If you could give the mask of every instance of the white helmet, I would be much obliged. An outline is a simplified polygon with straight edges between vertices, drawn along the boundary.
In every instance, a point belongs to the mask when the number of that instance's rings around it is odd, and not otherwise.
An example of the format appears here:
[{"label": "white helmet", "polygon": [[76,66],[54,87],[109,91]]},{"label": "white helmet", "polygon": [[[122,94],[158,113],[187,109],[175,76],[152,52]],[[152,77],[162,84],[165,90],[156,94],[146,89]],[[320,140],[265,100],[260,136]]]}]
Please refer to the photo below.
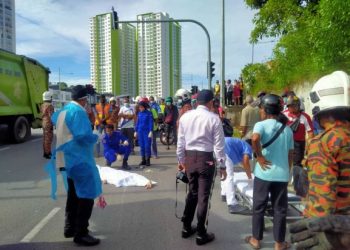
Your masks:
[{"label": "white helmet", "polygon": [[188,90],[184,89],[178,89],[175,94],[175,98],[180,99],[184,100],[182,101],[187,101],[191,99],[191,94]]},{"label": "white helmet", "polygon": [[331,74],[325,76],[319,79],[314,85],[310,93],[310,98],[312,111],[313,115],[317,115],[321,112],[339,108],[350,108],[349,89],[350,85],[350,81],[349,76],[345,72],[341,71],[336,71]]},{"label": "white helmet", "polygon": [[141,98],[142,97],[138,96],[135,98],[135,102],[138,103]]},{"label": "white helmet", "polygon": [[52,101],[52,93],[48,91],[45,91],[43,94],[43,101]]}]

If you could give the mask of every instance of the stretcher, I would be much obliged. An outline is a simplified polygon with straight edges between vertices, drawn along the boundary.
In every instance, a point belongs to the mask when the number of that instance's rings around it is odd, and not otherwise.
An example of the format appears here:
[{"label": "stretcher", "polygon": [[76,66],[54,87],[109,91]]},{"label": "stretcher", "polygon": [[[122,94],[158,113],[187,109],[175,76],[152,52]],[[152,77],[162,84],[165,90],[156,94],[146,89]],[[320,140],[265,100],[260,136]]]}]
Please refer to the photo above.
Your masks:
[{"label": "stretcher", "polygon": [[[234,181],[235,195],[237,200],[243,205],[252,210],[253,206],[253,180],[249,180],[245,172],[234,172]],[[303,205],[300,197],[292,193],[288,193],[288,201],[287,220],[297,220],[303,218],[302,212],[304,209],[304,205]],[[273,210],[271,206],[270,201],[266,211],[265,218],[273,218]]]}]

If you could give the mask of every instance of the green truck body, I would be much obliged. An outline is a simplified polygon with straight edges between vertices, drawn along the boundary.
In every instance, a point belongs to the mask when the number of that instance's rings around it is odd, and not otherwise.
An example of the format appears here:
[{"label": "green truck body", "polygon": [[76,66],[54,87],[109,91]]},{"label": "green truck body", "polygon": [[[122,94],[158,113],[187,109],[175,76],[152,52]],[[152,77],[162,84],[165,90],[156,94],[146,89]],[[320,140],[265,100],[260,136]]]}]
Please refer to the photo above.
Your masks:
[{"label": "green truck body", "polygon": [[48,78],[50,71],[36,60],[24,56],[18,55],[2,50],[0,50],[0,124],[6,124],[8,128],[10,137],[15,142],[23,142],[31,135],[31,131],[30,127],[35,128],[41,127],[41,116],[40,107],[42,103],[42,94],[48,90]]}]

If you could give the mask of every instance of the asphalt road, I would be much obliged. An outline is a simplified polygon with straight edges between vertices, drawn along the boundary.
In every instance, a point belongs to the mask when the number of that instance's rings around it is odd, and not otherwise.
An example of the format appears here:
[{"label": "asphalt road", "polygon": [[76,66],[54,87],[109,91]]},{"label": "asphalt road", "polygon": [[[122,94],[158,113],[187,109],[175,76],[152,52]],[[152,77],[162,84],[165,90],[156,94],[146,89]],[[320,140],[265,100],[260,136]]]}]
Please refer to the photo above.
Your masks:
[{"label": "asphalt road", "polygon": [[[176,163],[175,148],[173,147],[168,151],[165,146],[159,144],[160,158],[151,160],[152,166],[143,170],[136,169],[132,170],[158,183],[150,190],[140,187],[117,188],[107,184],[103,186],[105,198],[108,204],[104,210],[95,206],[90,223],[90,229],[92,234],[102,239],[101,243],[93,249],[157,250],[172,249],[250,249],[244,242],[244,237],[251,234],[251,216],[246,216],[229,214],[225,203],[221,202],[219,179],[218,176],[212,198],[208,231],[216,233],[216,241],[200,247],[195,244],[195,236],[188,239],[182,239],[180,235],[182,224],[175,216],[175,185]],[[33,135],[30,140],[22,144],[9,144],[0,138],[0,249],[73,249],[77,247],[71,240],[63,237],[64,210],[66,196],[60,177],[59,182],[58,198],[55,202],[49,198],[50,184],[43,167],[46,161],[42,156],[42,141],[41,130],[33,130]],[[184,208],[185,190],[185,185],[181,183],[179,187],[178,198],[179,203],[177,211],[180,216]],[[271,227],[268,223],[263,245],[263,249],[273,249],[273,242],[271,232]],[[140,160],[140,156],[131,156],[129,162],[130,166],[136,166]],[[96,158],[97,163],[103,165],[103,158]],[[118,168],[122,162],[118,162],[112,166]]]}]

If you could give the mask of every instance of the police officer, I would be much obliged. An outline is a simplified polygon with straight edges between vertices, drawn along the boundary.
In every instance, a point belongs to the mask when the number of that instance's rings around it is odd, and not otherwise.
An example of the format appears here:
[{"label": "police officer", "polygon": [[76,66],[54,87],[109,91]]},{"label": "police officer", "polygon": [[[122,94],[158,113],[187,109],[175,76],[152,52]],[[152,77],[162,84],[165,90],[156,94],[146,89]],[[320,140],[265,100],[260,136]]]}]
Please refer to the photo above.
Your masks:
[{"label": "police officer", "polygon": [[[211,90],[201,90],[198,95],[197,101],[199,105],[196,110],[191,110],[185,113],[181,118],[179,122],[177,153],[179,164],[179,170],[185,170],[189,181],[189,192],[186,199],[186,203],[182,219],[183,224],[182,235],[183,238],[188,238],[197,231],[196,241],[197,245],[202,245],[215,240],[215,234],[207,232],[207,220],[210,198],[216,173],[214,154],[219,163],[222,180],[226,179],[225,160],[225,152],[224,148],[225,144],[224,135],[222,124],[218,116],[210,111],[212,109],[214,96]],[[197,206],[197,228],[191,226],[195,212]]]},{"label": "police officer", "polygon": [[102,140],[104,147],[104,156],[106,160],[106,165],[109,166],[117,159],[116,154],[123,155],[123,159],[122,168],[124,170],[129,170],[131,169],[128,164],[128,158],[131,152],[131,148],[128,141],[127,137],[126,137],[119,131],[114,131],[114,125],[109,123],[106,127],[106,133],[103,138]]}]

